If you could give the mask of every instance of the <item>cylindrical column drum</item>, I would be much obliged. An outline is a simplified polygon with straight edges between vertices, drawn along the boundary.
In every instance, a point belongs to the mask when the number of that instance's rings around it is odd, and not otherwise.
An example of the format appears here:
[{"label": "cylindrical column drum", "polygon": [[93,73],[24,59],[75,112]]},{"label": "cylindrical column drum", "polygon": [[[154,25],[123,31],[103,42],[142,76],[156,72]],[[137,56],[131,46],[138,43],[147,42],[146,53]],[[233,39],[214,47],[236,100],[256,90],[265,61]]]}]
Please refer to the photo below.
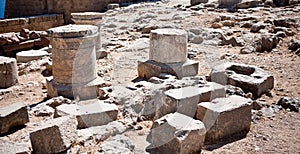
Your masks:
[{"label": "cylindrical column drum", "polygon": [[98,36],[98,27],[90,25],[67,25],[59,27],[52,28],[47,31],[50,38],[51,43],[53,47],[52,52],[53,75],[53,79],[56,83],[63,84],[82,84],[87,83],[97,78],[96,67],[95,42]]},{"label": "cylindrical column drum", "polygon": [[98,30],[99,34],[95,44],[96,50],[97,51],[99,51],[101,48],[102,47],[101,42],[101,28],[100,30],[102,20],[104,15],[104,13],[94,12],[81,12],[79,13],[71,13],[72,19],[75,23],[75,24],[84,25],[94,25],[98,27]]},{"label": "cylindrical column drum", "polygon": [[152,30],[150,34],[150,50],[149,54],[150,60],[163,63],[176,63],[185,62],[187,59],[187,33],[185,30],[175,29],[155,29],[157,30]]}]

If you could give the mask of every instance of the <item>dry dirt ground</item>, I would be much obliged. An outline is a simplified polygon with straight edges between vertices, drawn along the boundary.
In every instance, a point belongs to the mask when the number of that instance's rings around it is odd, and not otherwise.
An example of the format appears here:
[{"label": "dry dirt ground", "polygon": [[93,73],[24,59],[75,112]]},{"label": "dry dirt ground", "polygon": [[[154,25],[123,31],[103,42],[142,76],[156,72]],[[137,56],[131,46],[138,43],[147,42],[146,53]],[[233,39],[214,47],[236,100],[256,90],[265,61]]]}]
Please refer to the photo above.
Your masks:
[{"label": "dry dirt ground", "polygon": [[[257,99],[261,103],[270,105],[277,102],[281,97],[286,96],[300,98],[300,57],[287,49],[292,39],[300,39],[300,28],[292,28],[296,35],[286,37],[277,45],[276,49],[271,52],[243,54],[239,53],[241,47],[222,46],[206,47],[189,43],[189,47],[196,48],[202,52],[192,59],[200,61],[199,75],[209,76],[211,67],[222,62],[228,61],[256,65],[272,73],[275,79],[275,84],[270,96],[263,95],[262,97]],[[281,110],[272,117],[263,117],[252,122],[250,131],[245,138],[228,143],[205,147],[202,153],[300,153],[300,113]],[[98,60],[98,74],[104,77],[104,79],[111,82],[115,85],[122,84],[126,85],[132,80],[137,77],[137,60],[147,59],[147,55],[148,49],[131,52],[119,52],[117,45],[107,45],[106,49],[109,54],[105,59]],[[36,104],[42,101],[46,98],[45,79],[41,74],[43,67],[41,69],[33,72],[29,72],[23,75],[19,76],[19,83],[15,86],[8,89],[12,91],[5,94],[5,92],[0,93],[0,107],[13,103],[19,102],[23,102],[28,105]],[[223,15],[238,15],[240,12],[230,13],[224,10],[205,9],[194,15],[188,16],[180,23],[176,20],[170,20],[168,21],[184,29],[210,27],[216,17]],[[300,7],[295,6],[299,11],[292,11],[280,12],[287,8],[269,8],[276,11],[271,13],[262,9],[255,9],[249,14],[252,16],[258,16],[263,20],[270,15],[276,14],[276,17],[300,17]],[[108,33],[103,34],[104,42],[112,37],[117,38],[118,41],[128,43],[133,42],[129,38],[135,36],[144,37],[140,32],[130,31],[127,33],[112,34]],[[188,5],[189,0],[171,1],[167,3],[159,3],[164,7],[156,7],[162,11],[166,9],[171,13],[178,13],[177,4]],[[144,140],[143,135],[136,135],[147,133],[151,126],[151,122],[143,122],[139,124],[144,128],[142,130],[128,133],[135,137],[138,142]],[[250,29],[240,28],[238,25],[228,28],[232,30],[241,30],[233,35],[240,35],[244,31],[249,33]],[[114,19],[125,14],[123,13],[115,13],[115,16],[110,16],[106,18],[107,23],[110,19]],[[136,14],[143,11],[144,7],[140,7],[131,13]],[[155,8],[156,4],[151,7]],[[35,119],[33,116],[29,118]],[[112,20],[111,21],[116,23],[116,21]]]}]

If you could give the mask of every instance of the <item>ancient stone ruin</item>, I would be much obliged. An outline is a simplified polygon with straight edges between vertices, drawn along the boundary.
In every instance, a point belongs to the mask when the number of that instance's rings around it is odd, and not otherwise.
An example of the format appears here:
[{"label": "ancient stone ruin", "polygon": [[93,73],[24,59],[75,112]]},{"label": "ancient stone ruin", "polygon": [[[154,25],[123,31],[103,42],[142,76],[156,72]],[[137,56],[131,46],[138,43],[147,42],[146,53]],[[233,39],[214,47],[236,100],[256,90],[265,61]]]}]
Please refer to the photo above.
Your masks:
[{"label": "ancient stone ruin", "polygon": [[[7,3],[6,17],[19,17],[0,20],[0,37],[0,154],[26,153],[59,153],[76,154],[80,153],[103,154],[187,154],[212,153],[299,153],[298,136],[299,119],[300,75],[299,66],[300,40],[300,5],[296,2],[282,0],[266,1],[252,0],[248,1],[240,0],[198,0],[133,2],[129,1],[82,1],[72,0],[62,1],[58,0],[33,2],[25,6],[28,0],[17,0],[14,8],[11,1]],[[25,7],[29,12],[23,12]]]}]

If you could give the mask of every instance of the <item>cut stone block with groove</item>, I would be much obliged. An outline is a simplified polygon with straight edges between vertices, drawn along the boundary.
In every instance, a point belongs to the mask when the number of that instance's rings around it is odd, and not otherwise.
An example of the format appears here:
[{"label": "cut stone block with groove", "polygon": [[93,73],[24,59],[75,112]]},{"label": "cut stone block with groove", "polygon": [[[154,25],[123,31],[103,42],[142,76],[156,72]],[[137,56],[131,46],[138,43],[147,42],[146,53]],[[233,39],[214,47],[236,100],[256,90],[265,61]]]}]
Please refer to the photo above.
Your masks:
[{"label": "cut stone block with groove", "polygon": [[236,63],[224,63],[213,68],[210,74],[210,80],[224,85],[228,84],[231,85],[242,88],[245,93],[250,92],[255,96],[253,97],[258,97],[270,90],[274,87],[274,78],[270,73],[265,71],[262,69],[252,65],[248,65]]},{"label": "cut stone block with groove", "polygon": [[195,61],[191,60],[188,60],[182,63],[178,63],[166,64],[153,61],[151,60],[149,60],[145,62],[139,62],[138,65],[138,73],[139,77],[141,77],[147,79],[147,80],[151,78],[152,77],[159,77],[159,75],[164,73],[174,75],[180,79],[184,77],[193,76],[197,75],[198,73],[198,67],[199,63]]},{"label": "cut stone block with groove", "polygon": [[156,115],[159,117],[166,114],[174,112],[178,112],[186,115],[192,117],[194,117],[196,113],[197,108],[197,104],[201,102],[210,101],[216,98],[223,97],[225,97],[225,87],[219,84],[211,82],[206,83],[203,87],[192,87],[192,86],[176,89],[172,89],[165,92],[166,98],[166,99],[160,108],[159,107],[160,112],[157,112],[161,114],[160,116]]},{"label": "cut stone block with groove", "polygon": [[150,46],[149,59],[157,62],[164,63],[172,63],[185,62],[187,59],[187,33],[185,30],[175,29],[155,29],[157,30],[152,30],[150,34]]},{"label": "cut stone block with groove", "polygon": [[26,124],[29,120],[27,108],[23,103],[17,103],[4,107],[0,108],[0,134],[3,134],[8,132],[9,130],[10,129],[14,127]]},{"label": "cut stone block with groove", "polygon": [[235,135],[239,135],[244,136],[247,134],[250,129],[251,122],[251,118],[252,100],[236,95],[232,95],[227,98],[217,98],[209,102],[203,102],[198,104],[197,111],[196,119],[197,119],[203,122],[207,130],[205,139],[205,143],[210,144],[216,143],[222,140],[226,140],[226,139]]},{"label": "cut stone block with groove", "polygon": [[177,113],[172,113],[165,116],[161,118],[156,120],[153,124],[151,131],[151,145],[147,147],[147,151],[151,153],[157,154],[161,153],[168,154],[184,154],[197,153],[201,151],[202,146],[204,142],[206,130],[204,124],[200,121],[187,116],[176,112]]},{"label": "cut stone block with groove", "polygon": [[114,104],[108,104],[96,99],[91,100],[81,101],[80,100],[79,104],[65,104],[61,105],[56,108],[55,116],[57,117],[58,116],[75,115],[77,119],[78,123],[78,128],[85,128],[93,126],[99,126],[107,124],[117,119],[118,111],[118,107]]},{"label": "cut stone block with groove", "polygon": [[57,153],[66,151],[71,145],[71,144],[75,142],[77,138],[77,130],[76,132],[77,121],[75,117],[73,116],[65,116],[57,118],[53,119],[49,119],[44,121],[41,121],[35,129],[31,132],[30,133],[30,138],[32,145],[34,153]]}]

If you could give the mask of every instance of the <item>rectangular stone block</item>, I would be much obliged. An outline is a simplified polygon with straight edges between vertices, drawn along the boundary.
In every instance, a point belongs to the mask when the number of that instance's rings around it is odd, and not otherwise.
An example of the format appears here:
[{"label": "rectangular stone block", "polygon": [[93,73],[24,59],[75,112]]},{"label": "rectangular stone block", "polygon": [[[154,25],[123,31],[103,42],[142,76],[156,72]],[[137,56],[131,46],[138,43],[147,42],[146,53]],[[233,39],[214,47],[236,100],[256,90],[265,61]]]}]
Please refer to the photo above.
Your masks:
[{"label": "rectangular stone block", "polygon": [[30,121],[29,120],[27,108],[23,103],[17,103],[4,107],[0,108],[0,134],[3,134],[8,132],[11,128],[22,125],[23,125]]},{"label": "rectangular stone block", "polygon": [[63,104],[57,107],[55,113],[55,117],[61,116],[72,115],[76,116],[78,123],[78,128],[85,128],[95,126],[99,126],[107,124],[117,119],[118,111],[118,107],[114,104],[110,104],[102,102],[97,99],[92,99],[94,100],[81,101],[77,104]]},{"label": "rectangular stone block", "polygon": [[176,112],[177,113],[172,113],[165,116],[159,119],[154,122],[151,131],[151,142],[150,146],[148,146],[146,150],[151,153],[177,154],[183,154],[200,153],[204,142],[206,130],[204,124],[200,121],[187,116]]},{"label": "rectangular stone block", "polygon": [[40,122],[36,128],[31,132],[30,133],[30,139],[32,144],[33,152],[36,153],[50,154],[51,153],[58,153],[66,151],[71,145],[71,144],[75,142],[77,138],[77,130],[76,132],[77,122],[75,116],[63,116],[65,117],[61,117]]},{"label": "rectangular stone block", "polygon": [[232,95],[227,98],[217,98],[209,102],[203,102],[198,104],[197,111],[196,119],[197,119],[203,122],[205,126],[207,131],[205,139],[205,143],[209,144],[213,144],[226,139],[235,135],[246,136],[246,135],[250,129],[251,122],[251,118],[252,100],[236,95]]},{"label": "rectangular stone block", "polygon": [[159,77],[160,74],[165,73],[173,75],[179,78],[180,79],[184,77],[193,76],[197,75],[198,73],[198,67],[199,63],[195,61],[191,60],[188,60],[182,63],[178,63],[168,64],[161,63],[150,60],[149,60],[145,62],[138,62],[138,73],[139,77],[145,78],[147,80],[151,78],[152,77]]},{"label": "rectangular stone block", "polygon": [[166,99],[163,105],[158,109],[162,112],[157,112],[161,114],[159,117],[166,114],[174,112],[178,112],[186,115],[192,117],[194,117],[196,113],[197,108],[197,104],[201,102],[210,101],[216,98],[223,97],[225,97],[225,87],[219,84],[211,82],[206,83],[203,87],[193,87],[191,86],[177,89],[173,89],[169,90],[164,93],[166,95]]}]

